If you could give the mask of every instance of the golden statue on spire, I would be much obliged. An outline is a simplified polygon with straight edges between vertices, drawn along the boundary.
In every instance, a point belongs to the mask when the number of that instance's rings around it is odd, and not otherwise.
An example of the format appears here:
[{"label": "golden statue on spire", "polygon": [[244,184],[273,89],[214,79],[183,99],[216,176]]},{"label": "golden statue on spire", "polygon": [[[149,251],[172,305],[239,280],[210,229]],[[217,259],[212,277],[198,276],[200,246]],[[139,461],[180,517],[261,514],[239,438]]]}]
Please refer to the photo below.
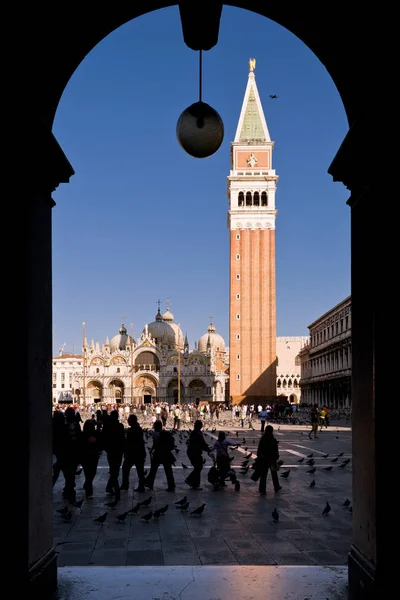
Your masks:
[{"label": "golden statue on spire", "polygon": [[249,61],[249,68],[250,72],[253,72],[256,66],[256,59],[254,58],[250,58]]}]

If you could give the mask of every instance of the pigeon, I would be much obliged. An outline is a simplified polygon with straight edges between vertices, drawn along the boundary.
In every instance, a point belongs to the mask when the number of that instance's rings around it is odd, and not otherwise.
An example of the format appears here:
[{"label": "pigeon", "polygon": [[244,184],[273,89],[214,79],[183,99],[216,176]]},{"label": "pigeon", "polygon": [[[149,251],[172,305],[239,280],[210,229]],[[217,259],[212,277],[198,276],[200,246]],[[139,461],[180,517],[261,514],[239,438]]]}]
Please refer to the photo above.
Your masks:
[{"label": "pigeon", "polygon": [[315,481],[314,479],[313,479],[310,484],[309,487],[311,488],[315,487],[316,482]]},{"label": "pigeon", "polygon": [[282,473],[281,472],[281,477],[287,479],[290,473],[290,470],[288,470],[286,471]]},{"label": "pigeon", "polygon": [[152,511],[141,517],[142,521],[143,519],[147,524],[150,521],[153,515],[153,512]]},{"label": "pigeon", "polygon": [[84,499],[80,499],[82,500],[77,501],[73,503],[72,503],[74,507],[81,509],[81,507],[83,503]]},{"label": "pigeon", "polygon": [[314,467],[310,469],[307,471],[307,473],[314,474],[316,470],[316,468]]},{"label": "pigeon", "polygon": [[313,458],[313,453],[309,453],[311,454],[307,455],[307,458]]},{"label": "pigeon", "polygon": [[313,459],[308,459],[310,460],[306,461],[306,465],[307,464],[311,466],[313,466],[315,464],[315,460]]},{"label": "pigeon", "polygon": [[118,521],[124,523],[126,518],[128,514],[128,512],[125,512],[121,514],[116,517]]},{"label": "pigeon", "polygon": [[201,505],[197,508],[190,512],[191,516],[192,515],[198,516],[197,515],[201,516],[203,512],[206,505],[204,502],[202,505]]},{"label": "pigeon", "polygon": [[105,503],[105,505],[111,508],[117,507],[115,506],[118,504],[118,500],[114,500],[114,501],[109,503]]},{"label": "pigeon", "polygon": [[332,463],[336,463],[337,462],[339,457],[337,457],[331,460]]},{"label": "pigeon", "polygon": [[353,510],[351,506],[350,505],[349,510],[350,514],[352,514]]},{"label": "pigeon", "polygon": [[152,499],[151,495],[150,497],[143,501],[137,504],[139,504],[139,506],[149,506],[152,500]]},{"label": "pigeon", "polygon": [[66,506],[61,509],[57,509],[57,512],[61,514],[62,515],[64,515],[68,513],[70,509],[68,508],[70,507]]},{"label": "pigeon", "polygon": [[154,510],[153,517],[154,519],[158,519],[162,514],[160,511],[160,509],[159,509],[155,511]]},{"label": "pigeon", "polygon": [[189,467],[185,464],[183,462],[181,463],[183,468],[184,469],[188,469]]},{"label": "pigeon", "polygon": [[350,459],[346,459],[342,464],[346,465],[350,463]]},{"label": "pigeon", "polygon": [[167,503],[165,506],[160,508],[161,509],[158,509],[161,515],[163,515],[167,512],[168,508],[169,505]]},{"label": "pigeon", "polygon": [[187,501],[187,496],[184,496],[182,499],[175,502],[176,505],[184,505]]},{"label": "pigeon", "polygon": [[340,463],[339,468],[343,469],[344,468],[345,468],[348,463],[346,462],[345,462],[341,464]]},{"label": "pigeon", "polygon": [[187,510],[189,506],[189,501],[188,501],[184,504],[176,506],[176,509],[185,510]]},{"label": "pigeon", "polygon": [[277,523],[279,522],[279,514],[276,508],[275,507],[272,513],[272,517],[274,522]]},{"label": "pigeon", "polygon": [[304,461],[304,457],[302,458],[297,461],[298,463],[302,463]]},{"label": "pigeon", "polygon": [[78,476],[82,473],[83,469],[81,468],[77,470],[75,474],[77,476]]},{"label": "pigeon", "polygon": [[137,514],[139,510],[140,506],[140,503],[137,503],[136,506],[128,511],[129,514]]},{"label": "pigeon", "polygon": [[344,452],[342,452],[338,454],[338,457],[342,457],[344,454]]},{"label": "pigeon", "polygon": [[351,502],[349,499],[346,499],[343,504],[343,506],[347,507],[348,506],[352,503]]},{"label": "pigeon", "polygon": [[235,483],[235,491],[238,491],[236,492],[240,491],[240,483],[241,482],[237,481]]},{"label": "pigeon", "polygon": [[329,453],[328,453],[324,455],[324,457],[325,459],[329,457]]},{"label": "pigeon", "polygon": [[66,513],[64,513],[60,516],[65,520],[67,520],[71,519],[72,515],[72,513],[70,510]]},{"label": "pigeon", "polygon": [[105,513],[101,515],[95,519],[94,518],[93,522],[97,522],[101,524],[102,526],[105,521],[107,517],[108,513],[109,512],[105,512]]},{"label": "pigeon", "polygon": [[332,469],[332,465],[324,468],[322,469],[326,471],[331,471]]},{"label": "pigeon", "polygon": [[326,504],[323,510],[322,515],[326,516],[327,515],[328,515],[331,509],[331,507],[329,503],[330,502],[326,502]]}]

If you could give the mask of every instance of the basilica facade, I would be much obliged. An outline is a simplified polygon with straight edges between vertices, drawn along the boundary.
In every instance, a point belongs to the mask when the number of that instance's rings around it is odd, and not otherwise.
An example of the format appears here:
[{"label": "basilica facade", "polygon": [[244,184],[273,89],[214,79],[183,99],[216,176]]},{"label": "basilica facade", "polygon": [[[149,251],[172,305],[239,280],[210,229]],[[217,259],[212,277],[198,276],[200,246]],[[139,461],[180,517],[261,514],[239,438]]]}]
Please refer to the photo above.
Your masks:
[{"label": "basilica facade", "polygon": [[229,352],[222,337],[216,331],[211,321],[205,334],[201,336],[194,349],[190,349],[187,341],[169,309],[162,315],[159,309],[154,321],[145,326],[138,340],[133,340],[122,322],[119,333],[109,340],[108,336],[102,345],[93,341],[89,345],[85,335],[82,355],[68,354],[62,353],[53,359],[53,402],[64,401],[72,401],[78,404],[104,403],[109,404],[148,404],[157,402],[180,403],[223,402],[229,399],[228,392]]}]

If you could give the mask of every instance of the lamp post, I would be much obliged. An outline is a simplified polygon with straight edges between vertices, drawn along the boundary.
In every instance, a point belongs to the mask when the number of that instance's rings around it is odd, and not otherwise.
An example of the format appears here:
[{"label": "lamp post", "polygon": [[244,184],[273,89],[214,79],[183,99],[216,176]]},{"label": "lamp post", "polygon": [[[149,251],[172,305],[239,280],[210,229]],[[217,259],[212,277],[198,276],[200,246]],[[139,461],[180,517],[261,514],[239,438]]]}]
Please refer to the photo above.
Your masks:
[{"label": "lamp post", "polygon": [[83,331],[83,404],[86,408],[86,347],[85,343],[86,337],[86,323],[84,322],[82,323]]},{"label": "lamp post", "polygon": [[133,382],[134,378],[133,359],[133,353],[134,349],[133,344],[134,346],[133,331],[133,322],[130,323],[131,327],[131,336],[132,340],[131,345],[131,403],[133,406]]},{"label": "lamp post", "polygon": [[180,404],[181,395],[180,384],[180,355],[179,338],[179,334],[180,324],[178,324],[178,339],[177,343],[178,361],[178,404]]}]

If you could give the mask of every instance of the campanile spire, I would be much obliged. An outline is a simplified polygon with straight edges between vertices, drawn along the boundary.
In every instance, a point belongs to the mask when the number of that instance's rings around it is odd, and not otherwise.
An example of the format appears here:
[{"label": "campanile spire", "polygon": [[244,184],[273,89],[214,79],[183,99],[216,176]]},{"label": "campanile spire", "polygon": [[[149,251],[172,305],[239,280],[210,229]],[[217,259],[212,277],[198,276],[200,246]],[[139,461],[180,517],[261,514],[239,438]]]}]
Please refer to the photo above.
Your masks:
[{"label": "campanile spire", "polygon": [[272,156],[274,144],[271,140],[254,75],[255,59],[250,59],[248,79],[235,137],[231,145],[231,170],[228,179],[228,193],[229,201],[228,226],[230,234],[230,392],[233,403],[274,401],[276,393],[276,294],[275,271],[275,222],[276,218],[275,195],[278,178],[272,166]]}]

